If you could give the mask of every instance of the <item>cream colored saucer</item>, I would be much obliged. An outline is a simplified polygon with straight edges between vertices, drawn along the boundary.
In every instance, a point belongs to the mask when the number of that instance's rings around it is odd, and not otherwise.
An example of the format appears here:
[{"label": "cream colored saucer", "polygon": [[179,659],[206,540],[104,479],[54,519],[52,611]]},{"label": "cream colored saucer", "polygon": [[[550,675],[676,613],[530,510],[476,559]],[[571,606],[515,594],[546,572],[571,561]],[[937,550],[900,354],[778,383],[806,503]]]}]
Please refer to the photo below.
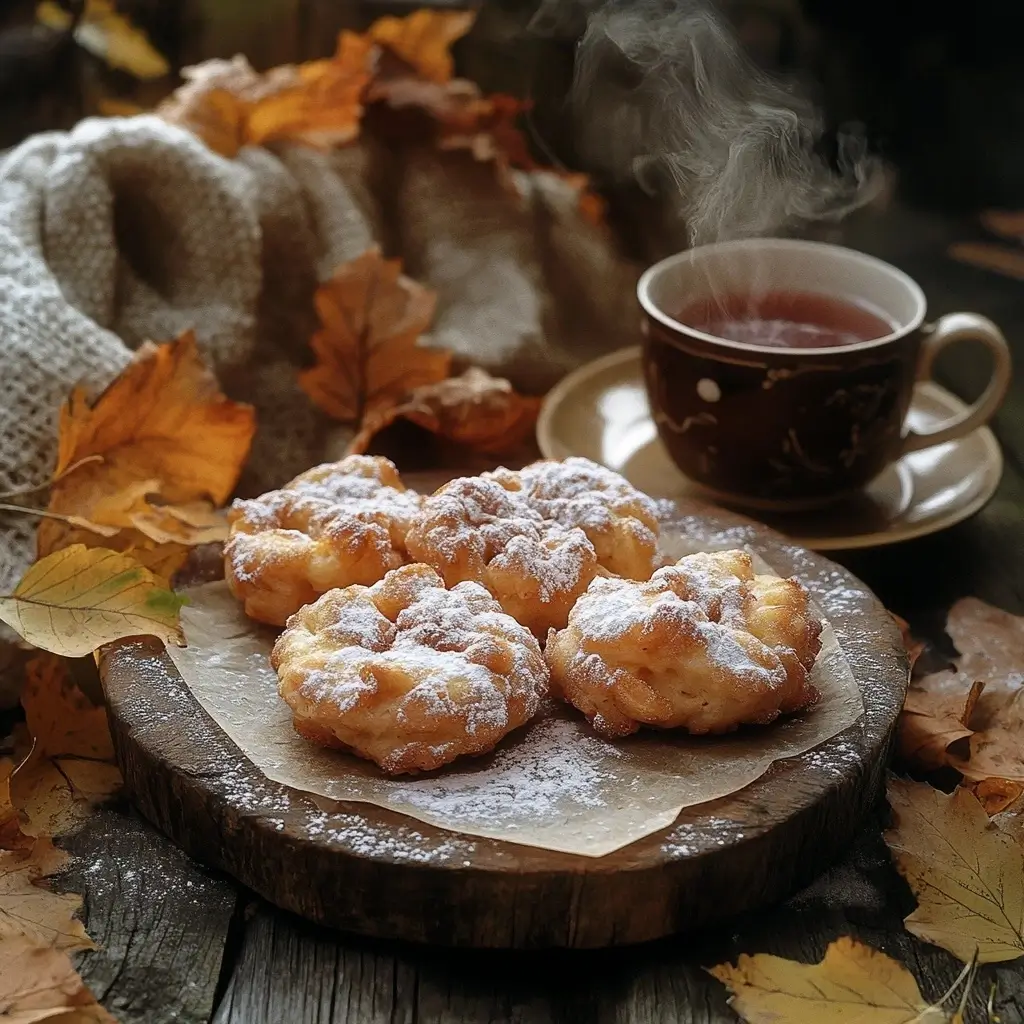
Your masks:
[{"label": "cream colored saucer", "polygon": [[[894,543],[945,529],[971,516],[988,502],[998,485],[1003,469],[1002,453],[991,430],[984,427],[959,440],[909,454],[890,467],[859,496],[822,510],[790,514],[749,513],[806,547],[820,551],[869,547]],[[649,412],[638,348],[629,348],[597,360],[570,374],[549,393],[541,410],[537,430],[539,446],[546,458],[584,456],[618,471],[639,488],[655,497],[705,497],[697,486],[682,475],[661,444]],[[965,408],[960,399],[932,382],[918,384],[909,417],[909,424],[920,431],[932,427]]]}]

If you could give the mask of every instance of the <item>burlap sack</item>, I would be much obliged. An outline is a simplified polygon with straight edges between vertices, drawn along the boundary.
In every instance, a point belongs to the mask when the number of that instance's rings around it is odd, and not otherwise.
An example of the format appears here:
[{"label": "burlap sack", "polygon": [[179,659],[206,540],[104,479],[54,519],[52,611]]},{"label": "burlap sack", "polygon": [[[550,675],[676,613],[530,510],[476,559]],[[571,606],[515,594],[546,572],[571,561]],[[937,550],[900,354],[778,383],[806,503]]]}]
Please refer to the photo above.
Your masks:
[{"label": "burlap sack", "polygon": [[[154,117],[144,117],[86,120],[69,133],[50,133],[30,139],[0,161],[0,492],[44,484],[54,468],[58,407],[76,384],[96,394],[123,368],[142,341],[167,341],[190,327],[229,395],[256,405],[260,426],[241,489],[251,492],[273,487],[339,447],[331,427],[297,387],[296,369],[308,362],[315,283],[377,239],[406,258],[408,270],[441,293],[434,342],[536,391],[545,388],[573,364],[630,341],[615,311],[632,310],[636,268],[613,255],[605,234],[585,224],[555,185],[525,181],[521,203],[496,188],[493,174],[463,154],[442,158],[420,150],[401,157],[361,142],[329,155],[301,147],[244,150],[233,161],[217,156],[189,134]],[[0,592],[9,592],[34,557],[35,519],[0,513]]]}]

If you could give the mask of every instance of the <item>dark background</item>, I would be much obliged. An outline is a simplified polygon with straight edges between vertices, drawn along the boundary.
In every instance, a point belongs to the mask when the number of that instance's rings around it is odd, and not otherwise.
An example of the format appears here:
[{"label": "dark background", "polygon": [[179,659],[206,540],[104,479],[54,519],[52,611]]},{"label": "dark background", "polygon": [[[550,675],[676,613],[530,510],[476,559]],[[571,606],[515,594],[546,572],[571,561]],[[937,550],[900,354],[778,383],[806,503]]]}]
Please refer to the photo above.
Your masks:
[{"label": "dark background", "polygon": [[[1024,6],[1014,0],[979,0],[951,5],[919,0],[724,0],[747,48],[763,66],[811,81],[833,126],[854,120],[864,124],[870,143],[899,169],[899,197],[908,204],[956,212],[991,206],[1013,208],[1024,204]],[[118,5],[144,27],[175,67],[210,57],[245,52],[257,67],[323,55],[331,51],[339,27],[364,24],[381,13],[403,13],[422,4],[385,0],[124,0]],[[35,2],[0,0],[0,145],[9,146],[33,131],[68,125],[96,109],[101,98],[127,99],[149,107],[174,86],[175,79],[141,85],[84,53],[66,37],[31,26]],[[535,92],[540,106],[557,107],[571,67],[572,40],[538,41],[525,31],[536,0],[485,0],[473,38],[461,46],[465,72],[488,88]],[[436,0],[429,6],[460,6]]]}]

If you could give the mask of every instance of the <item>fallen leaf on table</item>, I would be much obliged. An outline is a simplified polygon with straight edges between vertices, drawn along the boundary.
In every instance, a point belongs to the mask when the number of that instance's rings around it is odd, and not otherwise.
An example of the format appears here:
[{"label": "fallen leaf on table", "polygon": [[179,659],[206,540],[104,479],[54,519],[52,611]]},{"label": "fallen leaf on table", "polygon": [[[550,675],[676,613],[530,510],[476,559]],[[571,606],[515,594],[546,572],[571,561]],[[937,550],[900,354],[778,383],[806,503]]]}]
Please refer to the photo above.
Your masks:
[{"label": "fallen leaf on table", "polygon": [[986,778],[976,782],[967,784],[984,809],[989,816],[994,816],[1006,810],[1019,799],[1024,792],[1024,785],[1010,780],[995,778]]},{"label": "fallen leaf on table", "polygon": [[185,640],[179,624],[179,611],[185,600],[159,586],[155,576],[131,557],[105,549],[73,545],[48,556],[31,566],[11,595],[0,597],[0,618],[33,646],[67,657],[80,657],[91,653],[104,644],[126,636],[150,635],[183,647]]},{"label": "fallen leaf on table", "polygon": [[376,20],[366,33],[366,38],[371,42],[382,46],[398,57],[423,78],[433,82],[443,83],[452,79],[454,64],[450,51],[452,44],[470,31],[476,16],[474,11],[444,11],[420,9],[404,17],[387,16]]},{"label": "fallen leaf on table", "polygon": [[[113,68],[126,71],[140,79],[160,78],[169,73],[169,63],[154,47],[144,32],[133,24],[127,17],[116,10],[112,0],[86,0],[84,11],[74,31],[75,42]],[[70,13],[53,0],[43,0],[36,8],[36,20],[52,29],[65,30],[71,26],[72,20]]]},{"label": "fallen leaf on table", "polygon": [[1024,619],[987,604],[977,598],[966,598],[957,602],[948,614],[946,630],[960,654],[956,664],[959,675],[965,679],[983,681],[984,689],[974,707],[968,723],[973,733],[968,742],[970,751],[966,757],[952,756],[949,762],[970,781],[1000,780],[1024,787],[1024,746],[1020,738],[1024,731]]},{"label": "fallen leaf on table", "polygon": [[375,48],[371,42],[351,32],[342,32],[339,38],[338,50],[333,58],[306,63],[297,67],[297,81],[294,86],[258,101],[248,112],[245,133],[247,143],[259,145],[276,140],[299,141],[324,148],[349,142],[359,134],[364,92],[370,80],[374,62]]},{"label": "fallen leaf on table", "polygon": [[114,753],[104,707],[93,705],[72,680],[66,662],[54,655],[40,654],[29,660],[25,667],[25,681],[21,696],[27,726],[35,741],[36,752],[53,757],[72,757],[113,760]]},{"label": "fallen leaf on table", "polygon": [[899,962],[849,937],[842,937],[831,943],[819,964],[804,964],[768,954],[741,955],[736,965],[725,964],[710,968],[709,972],[732,992],[730,1006],[749,1024],[820,1024],[825,1021],[853,1024],[938,1024],[949,1019],[949,1015],[939,1007],[928,1006],[912,974]]},{"label": "fallen leaf on table", "polygon": [[44,877],[59,872],[71,859],[55,847],[48,838],[39,838],[28,850],[0,852],[0,939],[23,936],[39,944],[67,950],[96,948],[75,915],[82,905],[81,896],[56,893],[39,884]]},{"label": "fallen leaf on table", "polygon": [[401,404],[385,409],[381,415],[364,422],[364,427],[351,443],[349,453],[365,452],[375,434],[398,419],[404,418],[433,433],[483,453],[494,454],[509,451],[523,443],[533,430],[541,402],[539,398],[519,395],[507,380],[497,378],[474,366],[461,375],[415,389]]},{"label": "fallen leaf on table", "polygon": [[338,268],[333,277],[318,288],[315,301],[321,325],[311,341],[318,363],[298,376],[302,388],[321,409],[339,421],[356,424],[375,418],[402,401],[415,389],[445,379],[452,359],[448,352],[416,345],[420,335],[431,323],[435,305],[435,294],[401,274],[400,262],[385,260],[377,247]]},{"label": "fallen leaf on table", "polygon": [[32,837],[58,836],[77,831],[98,805],[114,796],[122,787],[123,779],[117,766],[109,762],[70,757],[49,758],[34,751],[16,773],[12,781],[12,797],[23,819],[22,827],[25,834]]},{"label": "fallen leaf on table", "polygon": [[1024,212],[1018,211],[1009,211],[993,210],[983,212],[980,218],[982,225],[992,233],[1011,240],[1024,240]]},{"label": "fallen leaf on table", "polygon": [[918,908],[904,920],[908,931],[949,951],[967,964],[976,954],[980,963],[1014,960],[1024,953],[1024,852],[1013,839],[991,822],[977,799],[963,786],[949,796],[925,784],[892,779],[887,792],[896,825],[884,834],[896,863],[917,898]]},{"label": "fallen leaf on table", "polygon": [[1024,252],[1004,245],[979,242],[967,242],[952,244],[947,251],[952,259],[981,269],[993,271],[1018,280],[1024,280]]},{"label": "fallen leaf on table", "polygon": [[24,936],[18,935],[0,938],[0,1019],[15,1024],[30,1024],[47,1019],[54,1024],[116,1024],[115,1020],[98,1004],[72,965],[66,952],[40,943]]},{"label": "fallen leaf on table", "polygon": [[[145,345],[130,364],[93,404],[77,389],[60,412],[58,458],[48,511],[62,515],[79,515],[95,523],[98,509],[103,525],[134,527],[132,517],[140,511],[139,500],[156,487],[165,503],[189,503],[208,498],[221,505],[231,493],[247,456],[255,426],[252,407],[227,400],[200,358],[193,335],[189,333],[168,345]],[[94,543],[63,523],[44,520],[39,529],[39,553],[44,556],[68,543]],[[72,472],[64,472],[75,463],[82,463]]]},{"label": "fallen leaf on table", "polygon": [[971,737],[973,732],[968,723],[984,687],[980,681],[971,682],[957,672],[945,671],[931,674],[913,681],[909,687],[903,710],[898,723],[898,745],[901,756],[910,763],[927,770],[934,770],[949,764],[954,756],[950,748],[955,744]]},{"label": "fallen leaf on table", "polygon": [[11,787],[11,777],[15,766],[11,757],[0,758],[0,850],[11,850],[20,849],[31,845],[31,838],[22,833],[17,810],[12,802]]}]

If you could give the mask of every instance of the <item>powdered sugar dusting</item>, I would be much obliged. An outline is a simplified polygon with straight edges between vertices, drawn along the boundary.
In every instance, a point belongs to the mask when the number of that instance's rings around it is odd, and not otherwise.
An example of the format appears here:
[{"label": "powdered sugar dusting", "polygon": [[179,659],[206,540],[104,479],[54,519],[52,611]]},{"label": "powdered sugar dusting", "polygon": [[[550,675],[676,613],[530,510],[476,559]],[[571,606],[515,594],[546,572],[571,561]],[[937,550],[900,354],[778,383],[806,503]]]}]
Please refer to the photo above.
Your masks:
[{"label": "powdered sugar dusting", "polygon": [[478,828],[507,828],[513,832],[542,825],[556,825],[565,819],[568,808],[608,809],[602,786],[609,777],[601,766],[607,758],[619,756],[617,751],[593,736],[579,737],[575,723],[559,718],[547,717],[534,726],[529,743],[496,752],[487,772],[410,782],[395,789],[395,798],[430,814],[434,819],[472,823]]},{"label": "powdered sugar dusting", "polygon": [[[774,760],[810,750],[856,721],[862,710],[857,686],[837,644],[829,633],[813,679],[823,698],[809,712],[755,733],[710,740],[652,733],[613,744],[598,739],[579,714],[563,706],[546,706],[528,727],[509,735],[491,756],[459,760],[440,772],[412,779],[389,779],[367,762],[308,743],[294,732],[288,707],[277,697],[277,677],[267,661],[273,637],[247,620],[223,584],[208,584],[188,591],[191,602],[183,611],[183,624],[190,647],[169,652],[192,693],[238,748],[268,779],[330,801],[368,802],[449,831],[452,838],[440,846],[447,863],[458,862],[474,835],[596,858],[669,826],[682,808],[728,795],[758,778]],[[370,856],[425,862],[431,858],[412,823],[399,827],[372,822],[347,809],[342,816],[328,813],[323,820],[324,836],[343,847]],[[266,797],[252,793],[250,802],[264,808]]]}]

